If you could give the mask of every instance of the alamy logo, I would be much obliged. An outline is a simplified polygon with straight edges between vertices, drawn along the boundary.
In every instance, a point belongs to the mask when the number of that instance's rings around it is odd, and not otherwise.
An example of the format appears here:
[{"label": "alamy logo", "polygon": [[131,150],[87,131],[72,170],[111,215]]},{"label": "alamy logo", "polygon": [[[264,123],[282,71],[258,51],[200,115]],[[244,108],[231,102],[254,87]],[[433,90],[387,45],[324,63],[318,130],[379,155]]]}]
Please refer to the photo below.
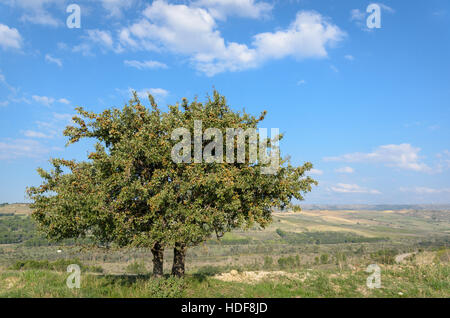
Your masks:
[{"label": "alamy logo", "polygon": [[[226,148],[225,159],[226,163],[246,163],[246,140],[248,140],[248,153],[249,163],[253,164],[258,162],[262,165],[261,170],[262,174],[274,174],[278,171],[279,165],[279,128],[271,128],[271,140],[267,136],[267,128],[261,128],[257,129],[251,128],[244,130],[240,128],[226,128],[225,139]],[[194,121],[194,150],[193,163],[223,163],[224,136],[221,130],[217,128],[208,128],[203,132],[201,119]],[[171,154],[172,160],[176,163],[192,163],[192,153],[191,148],[192,142],[190,130],[182,127],[174,130],[171,135],[171,139],[176,141],[182,138],[172,149]],[[211,141],[206,145],[203,149],[203,141]],[[236,159],[235,157],[235,145],[237,149]],[[270,154],[267,153],[270,147]],[[235,144],[235,138],[238,143]]]},{"label": "alamy logo", "polygon": [[81,277],[81,270],[79,265],[75,264],[69,264],[67,268],[67,273],[71,273],[67,279],[66,278],[66,283],[67,287],[71,289],[76,288],[80,289]]},{"label": "alamy logo", "polygon": [[79,5],[75,4],[71,4],[67,7],[66,11],[67,13],[71,13],[68,17],[66,21],[66,23],[67,27],[71,29],[74,28],[81,28],[81,9]]},{"label": "alamy logo", "polygon": [[377,288],[381,288],[381,268],[376,264],[371,264],[366,268],[366,272],[369,273],[373,273],[367,277],[366,284],[369,289]]},{"label": "alamy logo", "polygon": [[381,28],[381,10],[380,5],[373,3],[367,7],[366,12],[370,14],[366,20],[367,26],[370,29],[377,28]]}]

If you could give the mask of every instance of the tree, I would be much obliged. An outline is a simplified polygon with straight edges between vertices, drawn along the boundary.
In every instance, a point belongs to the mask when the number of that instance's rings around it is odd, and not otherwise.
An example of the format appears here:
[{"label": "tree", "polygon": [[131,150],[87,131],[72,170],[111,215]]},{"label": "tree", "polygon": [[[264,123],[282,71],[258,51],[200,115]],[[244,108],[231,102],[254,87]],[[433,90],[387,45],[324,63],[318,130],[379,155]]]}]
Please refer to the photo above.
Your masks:
[{"label": "tree", "polygon": [[[186,250],[205,241],[213,235],[219,238],[225,233],[236,228],[251,228],[255,223],[264,228],[272,221],[272,211],[274,207],[287,208],[292,199],[303,200],[303,196],[316,182],[304,173],[312,168],[311,162],[298,167],[293,166],[277,152],[276,140],[283,137],[267,138],[259,134],[251,135],[246,133],[256,131],[257,125],[265,118],[265,111],[258,119],[244,112],[235,112],[227,105],[224,97],[214,90],[213,97],[202,103],[195,100],[189,104],[186,99],[162,112],[149,94],[151,110],[141,104],[137,95],[122,109],[108,109],[98,115],[77,107],[79,115],[73,118],[76,125],[67,127],[63,134],[69,137],[68,145],[77,142],[84,137],[97,140],[95,151],[89,154],[88,161],[79,162],[56,159],[51,160],[54,167],[50,172],[37,169],[44,181],[41,186],[28,188],[28,194],[32,200],[33,216],[49,239],[77,238],[90,235],[102,244],[114,244],[118,246],[137,246],[150,247],[153,254],[153,272],[156,277],[162,275],[164,249],[170,247],[174,248],[172,275],[184,276]],[[268,165],[265,144],[272,149],[272,158],[281,164],[267,175]],[[250,145],[259,143],[260,159],[252,160],[254,153]],[[230,153],[237,154],[238,160],[230,161]],[[225,145],[220,139],[226,136]]]}]

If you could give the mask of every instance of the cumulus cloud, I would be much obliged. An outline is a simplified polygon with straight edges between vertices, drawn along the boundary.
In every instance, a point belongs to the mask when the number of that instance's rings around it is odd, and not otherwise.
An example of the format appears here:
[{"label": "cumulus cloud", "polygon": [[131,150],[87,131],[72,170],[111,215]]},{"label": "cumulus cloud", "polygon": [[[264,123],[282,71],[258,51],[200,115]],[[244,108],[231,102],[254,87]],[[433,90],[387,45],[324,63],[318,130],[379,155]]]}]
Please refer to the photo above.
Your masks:
[{"label": "cumulus cloud", "polygon": [[206,8],[209,13],[216,19],[221,20],[225,20],[229,16],[236,16],[256,19],[261,18],[268,17],[273,8],[273,5],[266,2],[251,0],[197,0],[192,3],[193,6],[196,6]]},{"label": "cumulus cloud", "polygon": [[92,49],[95,45],[99,46],[104,52],[111,51],[118,53],[122,52],[122,46],[118,45],[114,45],[114,40],[112,36],[110,31],[106,31],[97,29],[91,29],[86,31],[86,35],[83,36],[83,42],[77,45],[73,48],[73,52],[81,52],[84,56],[93,55]]},{"label": "cumulus cloud", "polygon": [[149,60],[145,61],[129,60],[125,60],[124,63],[125,65],[136,68],[140,70],[145,69],[156,69],[160,68],[165,69],[167,68],[167,65],[163,63],[157,61]]},{"label": "cumulus cloud", "polygon": [[359,162],[378,163],[382,163],[388,166],[408,170],[423,172],[430,172],[431,168],[424,163],[420,162],[419,153],[421,149],[405,143],[397,145],[393,144],[380,146],[370,153],[352,153],[334,157],[328,157],[324,158],[324,161],[346,162]]},{"label": "cumulus cloud", "polygon": [[354,169],[351,167],[346,166],[346,167],[337,168],[335,171],[339,173],[345,173],[349,174],[354,173]]},{"label": "cumulus cloud", "polygon": [[356,193],[375,194],[381,194],[381,192],[377,190],[369,189],[360,186],[356,184],[349,184],[339,183],[335,186],[332,186],[330,189],[331,191],[339,193]]},{"label": "cumulus cloud", "polygon": [[59,67],[63,67],[61,66],[63,65],[61,59],[56,58],[51,56],[52,55],[46,54],[45,56],[45,60],[50,63],[53,63],[59,66]]},{"label": "cumulus cloud", "polygon": [[2,49],[19,49],[22,47],[22,43],[23,41],[21,36],[19,32],[16,28],[11,28],[6,25],[2,24],[0,24],[0,47],[2,47]]},{"label": "cumulus cloud", "polygon": [[121,46],[134,49],[157,50],[163,50],[187,56],[195,68],[209,76],[226,71],[237,71],[256,67],[268,60],[292,57],[298,60],[309,58],[322,58],[327,57],[327,48],[333,46],[345,37],[345,33],[338,27],[317,12],[309,11],[302,11],[298,12],[295,19],[287,28],[274,32],[259,33],[254,36],[250,45],[225,40],[218,29],[215,16],[207,9],[193,5],[171,4],[161,0],[156,0],[144,10],[141,20],[119,31],[119,39]]}]

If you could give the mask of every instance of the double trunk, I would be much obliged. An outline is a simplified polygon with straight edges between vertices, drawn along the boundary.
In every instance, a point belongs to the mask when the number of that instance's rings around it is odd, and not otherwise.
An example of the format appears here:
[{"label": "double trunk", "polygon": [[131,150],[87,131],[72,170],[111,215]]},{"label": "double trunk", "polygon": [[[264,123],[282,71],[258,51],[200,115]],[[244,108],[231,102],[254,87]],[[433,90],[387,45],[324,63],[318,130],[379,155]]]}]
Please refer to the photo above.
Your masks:
[{"label": "double trunk", "polygon": [[[183,277],[185,273],[185,259],[187,247],[186,244],[177,242],[176,244],[175,242],[173,264],[172,271],[172,275],[178,277]],[[153,277],[163,277],[163,269],[164,247],[159,243],[155,243],[151,251],[153,255]]]}]

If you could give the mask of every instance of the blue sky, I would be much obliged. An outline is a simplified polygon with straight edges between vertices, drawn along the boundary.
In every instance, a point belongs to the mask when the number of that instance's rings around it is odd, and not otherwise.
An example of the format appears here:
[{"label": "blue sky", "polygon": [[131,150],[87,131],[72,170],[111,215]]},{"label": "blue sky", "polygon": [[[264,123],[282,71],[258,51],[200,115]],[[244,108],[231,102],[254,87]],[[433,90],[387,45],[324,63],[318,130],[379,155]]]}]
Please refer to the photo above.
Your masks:
[{"label": "blue sky", "polygon": [[[378,4],[381,9],[381,28],[369,29],[366,24],[368,1],[311,1],[203,0],[186,1],[100,0],[69,1],[59,0],[0,0],[0,202],[24,202],[25,186],[40,184],[36,167],[48,168],[49,157],[84,159],[91,143],[85,142],[66,148],[62,131],[69,122],[76,105],[98,112],[108,107],[121,107],[129,99],[131,88],[143,95],[148,91],[154,94],[163,109],[185,97],[203,99],[214,87],[226,96],[231,106],[257,115],[263,110],[269,111],[262,127],[279,128],[286,135],[281,144],[281,153],[290,155],[296,165],[310,160],[316,168],[312,173],[320,184],[306,198],[306,203],[450,203],[450,3],[446,1],[385,1]],[[81,7],[81,28],[68,28],[66,8],[73,2]]]}]

